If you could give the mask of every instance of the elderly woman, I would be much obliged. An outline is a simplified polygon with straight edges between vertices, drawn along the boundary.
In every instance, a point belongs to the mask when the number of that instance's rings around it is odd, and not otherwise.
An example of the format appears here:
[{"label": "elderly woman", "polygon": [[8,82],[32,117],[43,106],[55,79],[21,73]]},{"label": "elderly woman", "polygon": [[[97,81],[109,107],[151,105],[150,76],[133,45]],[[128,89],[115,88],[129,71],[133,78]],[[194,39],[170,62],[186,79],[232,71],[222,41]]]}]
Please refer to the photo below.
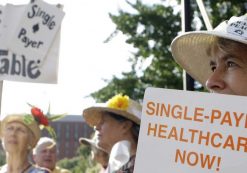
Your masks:
[{"label": "elderly woman", "polygon": [[32,111],[35,115],[25,114],[15,114],[7,115],[1,122],[1,129],[0,133],[3,147],[6,153],[6,164],[0,168],[0,173],[49,173],[49,171],[45,169],[37,167],[31,164],[29,160],[29,155],[32,150],[35,146],[39,139],[41,135],[41,131],[39,125],[43,123],[46,118],[38,108],[39,112],[38,116]]},{"label": "elderly woman", "polygon": [[137,148],[138,138],[140,125],[141,109],[142,109],[140,104],[132,100],[126,95],[119,94],[110,99],[106,104],[100,106],[92,107],[85,109],[83,113],[86,122],[91,126],[95,127],[97,135],[97,141],[98,146],[102,148],[110,154],[110,157],[108,165],[107,172],[128,173],[132,173],[134,169],[135,159]]}]

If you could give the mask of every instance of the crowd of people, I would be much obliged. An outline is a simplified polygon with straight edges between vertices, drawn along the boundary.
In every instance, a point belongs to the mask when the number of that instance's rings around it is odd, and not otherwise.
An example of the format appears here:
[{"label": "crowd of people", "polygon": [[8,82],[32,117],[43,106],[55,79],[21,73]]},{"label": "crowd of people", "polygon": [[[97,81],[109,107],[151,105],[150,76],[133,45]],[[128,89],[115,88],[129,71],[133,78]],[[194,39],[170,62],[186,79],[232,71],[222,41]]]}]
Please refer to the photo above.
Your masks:
[{"label": "crowd of people", "polygon": [[[171,46],[172,53],[175,60],[182,68],[211,92],[215,93],[237,95],[247,96],[247,15],[237,17],[233,17],[228,20],[221,23],[213,31],[195,31],[182,34],[177,37],[172,41]],[[141,104],[133,100],[126,95],[118,94],[107,101],[106,103],[90,107],[83,111],[83,116],[87,124],[95,129],[95,133],[91,139],[81,138],[79,140],[81,144],[88,145],[92,151],[92,159],[100,163],[102,167],[101,172],[110,173],[133,173],[138,142],[138,137],[140,128],[142,107]],[[12,114],[5,117],[1,122],[1,129],[0,134],[3,147],[6,153],[6,164],[0,168],[0,173],[69,173],[70,171],[56,166],[56,153],[57,155],[56,142],[51,138],[41,137],[41,133],[40,124],[44,123],[42,117],[32,113],[31,115],[23,114]],[[29,154],[32,153],[34,163],[30,162]],[[117,155],[122,155],[121,159],[118,159]]]}]

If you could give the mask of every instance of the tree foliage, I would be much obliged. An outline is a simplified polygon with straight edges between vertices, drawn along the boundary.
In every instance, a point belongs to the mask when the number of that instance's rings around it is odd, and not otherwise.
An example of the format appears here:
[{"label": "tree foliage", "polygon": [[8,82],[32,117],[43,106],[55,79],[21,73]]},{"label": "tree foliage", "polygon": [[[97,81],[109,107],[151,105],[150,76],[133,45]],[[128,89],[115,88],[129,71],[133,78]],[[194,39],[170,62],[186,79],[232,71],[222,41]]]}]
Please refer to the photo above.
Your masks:
[{"label": "tree foliage", "polygon": [[[140,0],[136,0],[135,4],[126,1],[135,11],[135,13],[130,13],[120,9],[117,15],[110,14],[110,17],[116,25],[116,31],[112,32],[115,34],[121,32],[127,36],[126,43],[131,44],[136,50],[130,58],[130,62],[132,62],[132,70],[129,72],[123,72],[121,77],[117,77],[114,75],[112,79],[106,81],[108,85],[90,95],[98,102],[103,102],[117,93],[121,93],[129,95],[132,99],[140,100],[142,99],[146,88],[150,86],[163,88],[182,89],[182,70],[173,60],[170,50],[170,42],[177,36],[181,29],[180,14],[174,10],[178,9],[171,6],[166,6],[162,4],[147,5],[142,3]],[[247,6],[246,0],[207,0],[203,1],[210,18],[213,28],[222,21],[228,19],[234,15],[239,16],[245,14]],[[191,0],[192,14],[193,18],[199,17],[203,21],[195,0]],[[152,57],[152,62],[147,68],[143,69],[139,67],[146,59]],[[193,23],[191,28],[196,27],[196,23]],[[112,36],[106,40],[111,41]],[[204,25],[201,29],[205,29]],[[162,2],[169,2],[166,0]]]},{"label": "tree foliage", "polygon": [[[159,4],[151,6],[145,5],[140,1],[136,1],[135,5],[129,2],[127,3],[137,12],[133,14],[120,10],[118,15],[110,14],[110,17],[117,27],[116,30],[121,32],[127,36],[126,42],[136,48],[136,52],[133,53],[133,57],[129,57],[132,64],[132,70],[129,72],[123,72],[121,79],[115,76],[109,81],[107,86],[96,92],[90,95],[98,101],[105,101],[110,97],[118,93],[126,94],[135,100],[142,99],[146,88],[150,86],[170,88],[182,88],[181,71],[173,60],[170,51],[170,42],[176,35],[180,29],[180,20],[178,14],[175,14],[174,9],[170,6],[166,6]],[[142,69],[142,65],[146,59],[152,57],[152,62],[146,69]]]},{"label": "tree foliage", "polygon": [[246,0],[216,0],[218,1],[211,0],[207,0],[205,4],[208,6],[206,6],[210,14],[210,18],[212,23],[214,27],[224,20],[230,19],[229,18],[234,15],[239,16],[244,15],[247,11],[247,4]]},{"label": "tree foliage", "polygon": [[5,152],[1,146],[0,149],[0,166],[4,165],[6,162],[6,156]]},{"label": "tree foliage", "polygon": [[98,164],[91,160],[91,156],[90,153],[91,149],[87,146],[81,145],[78,149],[77,154],[76,156],[70,159],[68,159],[66,158],[61,160],[56,164],[63,168],[65,168],[69,170],[73,173],[97,173],[99,170],[100,169]]}]

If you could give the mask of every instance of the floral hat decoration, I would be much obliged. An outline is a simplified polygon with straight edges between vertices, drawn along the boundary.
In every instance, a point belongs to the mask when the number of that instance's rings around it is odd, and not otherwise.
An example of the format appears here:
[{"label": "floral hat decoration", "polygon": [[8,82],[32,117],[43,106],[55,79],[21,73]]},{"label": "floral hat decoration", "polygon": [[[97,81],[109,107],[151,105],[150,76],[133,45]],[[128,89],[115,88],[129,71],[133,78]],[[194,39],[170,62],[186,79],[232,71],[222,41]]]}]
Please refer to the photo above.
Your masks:
[{"label": "floral hat decoration", "polygon": [[19,122],[23,124],[33,133],[34,137],[33,143],[32,146],[33,147],[36,145],[41,136],[41,130],[46,129],[52,138],[56,139],[56,134],[54,130],[49,124],[52,121],[57,120],[63,117],[64,115],[65,114],[57,115],[53,115],[53,117],[50,113],[50,105],[47,114],[45,115],[42,110],[37,107],[30,104],[27,105],[31,106],[31,114],[23,113],[25,114],[11,114],[6,116],[1,122],[1,132],[3,128],[4,130],[5,125],[12,122]]},{"label": "floral hat decoration", "polygon": [[31,115],[29,114],[25,115],[24,120],[24,122],[27,124],[31,124],[29,123],[35,120],[38,123],[41,130],[44,129],[46,129],[48,131],[52,138],[56,139],[56,134],[54,130],[50,125],[49,127],[49,122],[58,120],[65,116],[65,114],[53,115],[50,114],[50,104],[48,110],[45,116],[42,110],[37,107],[30,104],[27,105],[31,106]]},{"label": "floral hat decoration", "polygon": [[88,108],[83,111],[83,116],[86,122],[92,127],[98,124],[104,112],[111,112],[130,120],[139,125],[140,125],[141,117],[142,106],[137,102],[129,98],[129,96],[125,95],[124,95],[120,93],[114,96],[105,103],[94,106]]}]

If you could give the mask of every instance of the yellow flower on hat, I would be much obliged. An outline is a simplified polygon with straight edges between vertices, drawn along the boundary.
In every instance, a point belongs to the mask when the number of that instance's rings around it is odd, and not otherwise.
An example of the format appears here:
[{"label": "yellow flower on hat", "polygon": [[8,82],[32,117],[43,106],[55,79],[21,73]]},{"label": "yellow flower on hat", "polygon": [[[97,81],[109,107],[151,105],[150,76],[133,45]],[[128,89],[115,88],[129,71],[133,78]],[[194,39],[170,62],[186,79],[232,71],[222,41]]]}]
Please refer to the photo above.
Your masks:
[{"label": "yellow flower on hat", "polygon": [[107,107],[115,109],[122,110],[126,111],[128,109],[129,105],[129,97],[125,95],[124,96],[121,94],[119,94],[115,96],[108,100],[107,105]]}]

